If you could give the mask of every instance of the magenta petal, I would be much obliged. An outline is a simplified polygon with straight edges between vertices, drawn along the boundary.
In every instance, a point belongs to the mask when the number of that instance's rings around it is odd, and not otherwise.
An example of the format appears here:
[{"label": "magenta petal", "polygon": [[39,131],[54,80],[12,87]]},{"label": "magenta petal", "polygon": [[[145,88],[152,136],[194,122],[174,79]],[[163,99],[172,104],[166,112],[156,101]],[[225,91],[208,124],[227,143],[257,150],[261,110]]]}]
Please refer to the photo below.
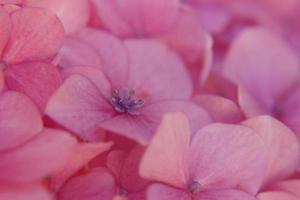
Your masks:
[{"label": "magenta petal", "polygon": [[209,95],[199,95],[195,97],[194,98],[194,102],[195,102],[207,110],[209,114],[210,114],[215,122],[232,123],[237,123],[243,120],[244,118],[242,113],[240,109],[234,102],[229,99],[224,98],[219,96]]},{"label": "magenta petal", "polygon": [[299,165],[300,153],[299,142],[292,131],[287,127],[279,121],[271,117],[267,116],[262,116],[253,118],[243,122],[242,124],[251,128],[255,130],[257,134],[261,137],[267,148],[267,152],[268,166],[266,174],[264,180],[264,185],[269,184],[279,179],[287,178],[295,172]]},{"label": "magenta petal", "polygon": [[261,193],[257,196],[258,200],[298,200],[299,198],[295,196],[294,196],[291,194],[283,192],[279,192],[275,191],[274,192],[270,191],[272,192],[265,192]]},{"label": "magenta petal", "polygon": [[189,123],[188,118],[184,114],[180,113],[171,113],[165,115],[151,142],[148,147],[142,159],[140,166],[140,175],[145,178],[162,182],[167,183],[173,186],[184,188],[186,185],[189,177],[188,172],[188,158],[190,138],[190,134]]},{"label": "magenta petal", "polygon": [[182,190],[177,189],[160,184],[154,184],[150,186],[149,187],[147,193],[147,200],[192,200],[192,199],[188,193],[186,193]]},{"label": "magenta petal", "polygon": [[299,79],[299,64],[297,56],[282,39],[262,28],[252,28],[244,31],[238,36],[232,44],[226,59],[224,68],[224,72],[227,77],[244,87],[249,94],[257,101],[261,102],[261,104],[269,110],[272,110],[275,102],[277,100]]},{"label": "magenta petal", "polygon": [[0,38],[0,58],[2,55],[2,53],[9,39],[11,31],[11,23],[9,15],[4,8],[0,7],[0,28],[1,26],[0,33],[1,37]]},{"label": "magenta petal", "polygon": [[40,60],[48,58],[56,54],[59,49],[63,43],[63,39],[64,35],[63,26],[55,15],[43,9],[33,8],[24,8],[16,11],[11,14],[12,27],[11,36],[5,51],[4,58],[5,61],[10,64],[15,64],[26,61]]},{"label": "magenta petal", "polygon": [[258,200],[253,196],[252,196],[247,193],[243,192],[239,190],[233,190],[230,189],[226,190],[211,190],[200,192],[197,196],[196,200]]},{"label": "magenta petal", "polygon": [[95,169],[87,174],[75,177],[70,180],[61,190],[58,195],[58,200],[100,200],[98,199],[105,200],[112,200],[113,197],[117,190],[115,184],[114,179],[110,173],[105,169],[99,168]]},{"label": "magenta petal", "polygon": [[54,200],[54,198],[43,186],[35,184],[35,185],[18,186],[8,187],[0,187],[0,200]]},{"label": "magenta petal", "polygon": [[191,97],[193,89],[191,78],[183,63],[176,54],[170,51],[163,45],[157,41],[147,40],[127,40],[125,43],[129,51],[130,66],[129,73],[129,87],[135,89],[141,97],[143,97],[152,101],[164,99],[186,99]]},{"label": "magenta petal", "polygon": [[272,189],[277,190],[283,191],[294,195],[300,198],[300,180],[298,179],[290,179],[292,180],[287,180],[278,182],[271,186]]},{"label": "magenta petal", "polygon": [[102,68],[104,72],[108,77],[113,86],[116,87],[125,86],[123,85],[127,83],[129,62],[128,59],[128,53],[126,48],[121,40],[113,35],[103,31],[95,30],[97,29],[86,28],[81,31],[79,35],[81,39],[86,42],[94,48],[95,48],[101,59],[103,63]]},{"label": "magenta petal", "polygon": [[190,170],[192,179],[199,182],[204,188],[231,188],[236,187],[253,194],[257,192],[261,185],[266,166],[266,154],[265,147],[259,136],[256,135],[252,129],[242,126],[217,123],[206,126],[199,130],[194,137],[191,144],[190,152]]},{"label": "magenta petal", "polygon": [[62,23],[63,23],[66,34],[71,34],[75,33],[87,25],[90,15],[90,5],[89,1],[83,0],[25,0],[25,5],[27,6],[34,7],[38,7],[48,9],[50,10],[58,16]]},{"label": "magenta petal", "polygon": [[111,117],[113,113],[112,109],[105,99],[102,95],[100,90],[88,79],[82,76],[78,75],[73,75],[65,81],[52,97],[49,101],[46,109],[46,113],[54,120],[65,127],[75,132],[79,136],[84,139],[89,140],[94,140],[94,134],[100,122]]},{"label": "magenta petal", "polygon": [[23,93],[32,99],[34,103],[38,106],[41,111],[43,112],[49,99],[56,90],[57,90],[61,83],[61,79],[60,74],[58,70],[55,66],[45,63],[39,62],[35,62],[33,63],[29,63],[10,66],[5,72],[6,78],[6,83],[8,88]]},{"label": "magenta petal", "polygon": [[111,147],[112,143],[93,143],[81,144],[79,143],[73,151],[71,156],[66,165],[62,168],[55,172],[50,178],[50,182],[51,188],[55,190],[56,191],[63,185],[65,181],[69,178],[77,171],[85,165],[91,160],[98,155],[106,151]]},{"label": "magenta petal", "polygon": [[44,129],[37,137],[25,144],[13,150],[4,153],[0,153],[0,182],[17,183],[26,183],[41,180],[49,175],[59,169],[66,164],[66,160],[68,159],[72,152],[77,141],[69,134],[65,132],[59,130],[49,129]]},{"label": "magenta petal", "polygon": [[34,136],[39,133],[42,129],[42,121],[41,116],[38,110],[35,106],[30,100],[30,99],[17,92],[7,92],[0,95],[0,151],[6,150],[6,149],[15,147],[27,141]]}]

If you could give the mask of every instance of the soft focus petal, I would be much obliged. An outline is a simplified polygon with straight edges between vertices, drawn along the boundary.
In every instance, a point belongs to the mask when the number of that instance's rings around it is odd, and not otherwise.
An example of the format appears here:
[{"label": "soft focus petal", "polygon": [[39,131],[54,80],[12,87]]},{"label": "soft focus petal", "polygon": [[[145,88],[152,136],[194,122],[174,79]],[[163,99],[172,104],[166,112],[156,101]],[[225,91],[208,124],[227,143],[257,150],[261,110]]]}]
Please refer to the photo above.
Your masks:
[{"label": "soft focus petal", "polygon": [[9,39],[11,31],[11,23],[9,15],[6,11],[5,9],[0,6],[0,28],[1,26],[0,33],[1,37],[0,38],[0,58],[2,55],[2,53]]},{"label": "soft focus petal", "polygon": [[262,138],[267,148],[268,162],[268,168],[264,180],[264,185],[269,184],[279,179],[286,178],[294,173],[299,165],[300,151],[299,147],[299,143],[293,132],[287,127],[279,121],[271,117],[267,116],[262,116],[250,119],[242,123],[242,124],[251,128],[255,130],[258,135]]},{"label": "soft focus petal", "polygon": [[[144,1],[136,0],[124,1],[110,0],[93,0],[94,3],[97,9],[97,13],[104,26],[111,31],[116,34],[122,36],[133,36],[154,34],[158,34],[169,29],[176,21],[178,16],[179,9],[179,0],[142,0]],[[157,15],[158,12],[161,15]]]},{"label": "soft focus petal", "polygon": [[4,56],[5,61],[10,64],[16,64],[21,62],[46,59],[56,54],[63,43],[63,39],[64,35],[63,26],[55,15],[43,9],[33,8],[24,8],[16,11],[11,14],[12,28],[10,39],[6,48]]},{"label": "soft focus petal", "polygon": [[188,118],[184,114],[178,113],[171,113],[165,115],[162,121],[146,151],[141,161],[140,168],[140,172],[141,176],[148,179],[162,182],[167,183],[173,186],[180,187],[184,188],[188,180],[188,165],[187,167],[189,149],[190,135],[190,131]]},{"label": "soft focus petal", "polygon": [[204,188],[231,188],[236,187],[253,194],[257,192],[261,184],[266,166],[266,152],[262,142],[252,129],[243,126],[222,124],[217,123],[215,124],[209,125],[198,131],[192,140],[190,152],[190,170],[192,179],[199,182]]},{"label": "soft focus petal", "polygon": [[30,99],[23,95],[19,93],[15,92],[6,92],[0,96],[0,151],[6,150],[6,149],[15,147],[25,142],[39,133],[42,129],[42,121],[41,116],[38,110],[35,106],[30,100]]},{"label": "soft focus petal", "polygon": [[92,171],[84,175],[79,176],[71,179],[61,190],[58,195],[58,200],[100,200],[98,199],[105,200],[111,200],[116,192],[116,188],[114,180],[111,174],[105,169],[99,168]]},{"label": "soft focus petal", "polygon": [[11,151],[6,152],[0,154],[0,182],[17,183],[26,183],[40,180],[44,178],[59,169],[66,164],[66,162],[69,157],[74,149],[76,141],[71,135],[65,132],[59,130],[49,129],[45,129],[35,138],[29,142]]},{"label": "soft focus petal", "polygon": [[212,117],[215,122],[232,123],[237,123],[243,120],[244,118],[242,113],[239,107],[232,101],[228,99],[219,96],[209,95],[199,95],[195,97],[194,98],[194,102],[195,102],[208,111],[208,112]]},{"label": "soft focus petal", "polygon": [[29,63],[10,66],[5,72],[6,83],[8,88],[12,90],[15,90],[24,94],[32,99],[34,103],[38,106],[41,111],[43,112],[49,99],[56,90],[57,90],[61,83],[61,79],[60,74],[58,70],[55,66],[45,63],[39,62],[35,62],[33,63]]},{"label": "soft focus petal", "polygon": [[91,160],[98,155],[106,151],[111,147],[112,143],[104,143],[100,142],[102,143],[94,143],[80,144],[76,146],[72,153],[74,155],[71,155],[69,160],[68,160],[66,165],[53,174],[50,178],[50,187],[56,191],[61,187],[68,178],[85,165]]},{"label": "soft focus petal", "polygon": [[291,194],[283,192],[279,192],[273,191],[275,192],[270,191],[272,192],[265,192],[261,193],[256,197],[260,200],[298,200],[298,197],[294,196]]},{"label": "soft focus petal", "polygon": [[189,194],[184,192],[184,191],[177,189],[160,184],[154,184],[150,186],[149,187],[147,193],[147,199],[150,200],[176,200],[191,200],[191,198]]},{"label": "soft focus petal", "polygon": [[255,197],[248,194],[239,190],[231,190],[227,189],[229,190],[211,190],[200,192],[197,196],[196,200],[257,200]]},{"label": "soft focus petal", "polygon": [[0,187],[0,200],[54,200],[54,198],[45,188],[40,185],[28,185],[21,187],[23,186],[6,187],[4,186]]},{"label": "soft focus petal", "polygon": [[227,77],[244,87],[249,94],[264,107],[271,111],[279,99],[299,78],[299,66],[298,59],[294,52],[287,46],[285,42],[275,35],[261,28],[252,28],[244,31],[238,36],[232,44],[226,59],[224,68],[224,72]]},{"label": "soft focus petal", "polygon": [[65,81],[52,97],[49,102],[46,109],[46,113],[54,120],[65,127],[75,132],[79,136],[84,139],[90,140],[94,140],[94,134],[100,122],[111,117],[112,114],[111,109],[106,100],[102,95],[100,90],[88,79],[82,76],[77,75],[73,75]]},{"label": "soft focus petal", "polygon": [[66,34],[71,34],[75,33],[87,25],[90,15],[90,2],[86,0],[25,0],[25,5],[27,6],[34,7],[38,7],[48,9],[50,10],[58,16],[62,23],[63,23]]},{"label": "soft focus petal", "polygon": [[188,99],[192,94],[193,88],[191,79],[182,61],[175,54],[170,51],[163,45],[158,42],[150,40],[127,40],[125,43],[129,51],[130,66],[129,73],[129,87],[135,90],[137,93],[136,95],[141,97],[146,101],[152,101],[164,99]]},{"label": "soft focus petal", "polygon": [[289,180],[286,180],[278,182],[271,186],[272,189],[277,190],[284,191],[288,193],[292,194],[300,198],[300,180],[298,179],[293,179]]}]

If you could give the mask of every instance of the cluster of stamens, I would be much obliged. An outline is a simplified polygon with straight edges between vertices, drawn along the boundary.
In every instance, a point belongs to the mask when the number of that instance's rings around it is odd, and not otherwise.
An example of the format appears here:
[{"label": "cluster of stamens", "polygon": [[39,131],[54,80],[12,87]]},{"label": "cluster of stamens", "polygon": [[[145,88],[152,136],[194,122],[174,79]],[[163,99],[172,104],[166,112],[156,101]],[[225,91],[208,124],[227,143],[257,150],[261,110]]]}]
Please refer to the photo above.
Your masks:
[{"label": "cluster of stamens", "polygon": [[193,195],[194,195],[198,193],[202,190],[202,187],[200,183],[196,181],[192,181],[188,186],[188,188],[187,188],[190,194]]},{"label": "cluster of stamens", "polygon": [[143,106],[145,102],[141,99],[134,99],[135,93],[133,90],[125,91],[113,90],[112,92],[111,99],[110,101],[115,110],[120,113],[128,113],[132,115],[136,115],[139,114],[139,108]]}]

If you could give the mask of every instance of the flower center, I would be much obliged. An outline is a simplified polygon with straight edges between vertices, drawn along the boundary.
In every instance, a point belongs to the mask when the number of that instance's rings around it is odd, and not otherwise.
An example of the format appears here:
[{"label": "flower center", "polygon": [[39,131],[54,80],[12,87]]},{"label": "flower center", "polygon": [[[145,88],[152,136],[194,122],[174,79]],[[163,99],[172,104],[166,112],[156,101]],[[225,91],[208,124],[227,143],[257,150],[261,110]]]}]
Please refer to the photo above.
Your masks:
[{"label": "flower center", "polygon": [[132,115],[136,115],[141,113],[139,113],[139,108],[143,106],[145,102],[141,99],[136,99],[134,98],[135,94],[135,91],[133,90],[125,91],[113,90],[110,101],[115,110],[120,113],[128,113]]},{"label": "flower center", "polygon": [[202,189],[202,187],[200,183],[196,181],[192,181],[189,185],[188,187],[188,191],[193,195],[199,193]]}]

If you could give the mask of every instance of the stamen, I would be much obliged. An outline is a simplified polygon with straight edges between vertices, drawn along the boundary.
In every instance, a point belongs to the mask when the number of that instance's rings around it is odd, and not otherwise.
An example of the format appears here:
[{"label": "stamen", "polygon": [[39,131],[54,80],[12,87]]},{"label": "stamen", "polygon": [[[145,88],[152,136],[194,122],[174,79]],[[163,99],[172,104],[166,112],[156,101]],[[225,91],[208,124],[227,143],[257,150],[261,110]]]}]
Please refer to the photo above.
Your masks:
[{"label": "stamen", "polygon": [[191,194],[195,194],[199,193],[202,189],[202,187],[200,183],[196,181],[192,181],[190,185],[189,183],[188,190]]},{"label": "stamen", "polygon": [[140,114],[138,110],[138,109],[144,105],[144,100],[140,99],[134,99],[135,91],[133,90],[125,91],[113,90],[112,92],[111,99],[111,103],[115,110],[120,113],[128,113],[132,115],[135,115]]}]

